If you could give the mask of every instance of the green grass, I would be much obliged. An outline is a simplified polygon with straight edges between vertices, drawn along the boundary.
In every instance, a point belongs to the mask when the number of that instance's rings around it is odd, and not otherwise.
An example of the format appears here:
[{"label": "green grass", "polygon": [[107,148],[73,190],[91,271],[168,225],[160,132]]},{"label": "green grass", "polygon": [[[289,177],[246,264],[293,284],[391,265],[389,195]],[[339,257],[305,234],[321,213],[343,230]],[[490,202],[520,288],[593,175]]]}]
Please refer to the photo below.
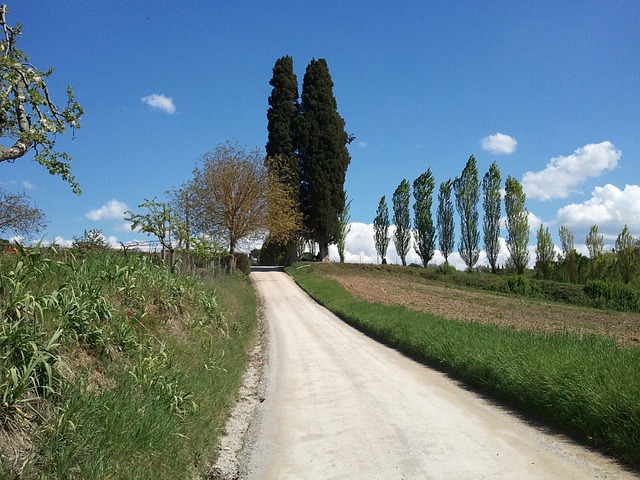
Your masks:
[{"label": "green grass", "polygon": [[[215,447],[235,399],[257,329],[257,307],[252,285],[244,275],[207,279],[173,274],[161,265],[154,264],[149,257],[108,252],[79,259],[65,252],[25,251],[16,256],[4,255],[0,259],[0,305],[3,316],[0,340],[0,385],[8,394],[0,407],[0,428],[9,433],[18,431],[34,445],[14,464],[10,445],[0,444],[0,477],[41,478],[111,478],[168,479],[202,475],[217,455]],[[12,368],[22,375],[12,375]]]},{"label": "green grass", "polygon": [[354,298],[336,282],[326,278],[315,270],[323,267],[313,265],[299,269],[292,267],[287,270],[301,286],[317,300],[346,321],[367,334],[421,362],[439,369],[521,410],[537,417],[636,466],[640,465],[640,349],[626,349],[605,338],[593,336],[580,337],[568,334],[542,334],[469,322],[453,321],[399,307],[368,303]]}]

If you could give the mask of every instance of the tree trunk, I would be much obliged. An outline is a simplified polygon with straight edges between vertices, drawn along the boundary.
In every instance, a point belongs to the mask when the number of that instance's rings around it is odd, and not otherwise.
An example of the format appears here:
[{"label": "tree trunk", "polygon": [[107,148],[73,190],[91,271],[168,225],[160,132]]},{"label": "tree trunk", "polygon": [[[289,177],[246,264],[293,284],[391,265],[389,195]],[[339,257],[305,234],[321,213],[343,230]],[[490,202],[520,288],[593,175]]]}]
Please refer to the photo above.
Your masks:
[{"label": "tree trunk", "polygon": [[328,243],[324,243],[319,243],[319,253],[318,257],[321,262],[329,262],[329,258]]},{"label": "tree trunk", "polygon": [[298,243],[296,239],[289,241],[288,246],[288,263],[291,264],[298,261],[299,260],[298,251]]}]

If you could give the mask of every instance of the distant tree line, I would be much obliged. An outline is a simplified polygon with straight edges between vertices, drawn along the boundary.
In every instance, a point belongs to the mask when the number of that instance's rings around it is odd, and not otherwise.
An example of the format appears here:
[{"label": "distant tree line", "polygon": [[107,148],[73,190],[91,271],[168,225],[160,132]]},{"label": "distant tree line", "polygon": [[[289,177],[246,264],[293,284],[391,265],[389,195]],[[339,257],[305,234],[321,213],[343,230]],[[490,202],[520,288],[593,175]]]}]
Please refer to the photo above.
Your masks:
[{"label": "distant tree line", "polygon": [[[504,270],[521,275],[527,271],[530,259],[529,242],[529,213],[526,207],[526,195],[520,182],[511,176],[505,180],[503,197],[501,176],[497,163],[493,162],[480,182],[475,158],[471,155],[459,177],[440,183],[434,217],[432,213],[435,182],[430,168],[411,183],[406,178],[401,181],[392,196],[393,225],[395,229],[392,235],[386,196],[381,196],[373,223],[375,249],[383,264],[387,263],[386,256],[391,240],[402,263],[406,266],[406,257],[412,245],[425,267],[433,259],[436,243],[447,265],[455,244],[454,205],[460,219],[458,251],[468,270],[472,270],[480,258],[480,224],[478,207],[481,203],[484,215],[482,224],[483,246],[491,272],[496,273]],[[589,255],[585,256],[575,251],[573,235],[567,226],[562,226],[558,232],[561,243],[561,252],[557,251],[548,228],[541,224],[537,232],[534,274],[543,279],[585,284],[593,281],[616,282],[627,284],[640,284],[640,239],[634,238],[626,225],[618,236],[612,251],[604,252],[604,237],[598,233],[598,226],[592,226],[585,240]],[[504,265],[498,265],[503,200],[504,205],[506,236],[505,242],[509,255]],[[410,200],[413,186],[413,220],[410,214]]]}]

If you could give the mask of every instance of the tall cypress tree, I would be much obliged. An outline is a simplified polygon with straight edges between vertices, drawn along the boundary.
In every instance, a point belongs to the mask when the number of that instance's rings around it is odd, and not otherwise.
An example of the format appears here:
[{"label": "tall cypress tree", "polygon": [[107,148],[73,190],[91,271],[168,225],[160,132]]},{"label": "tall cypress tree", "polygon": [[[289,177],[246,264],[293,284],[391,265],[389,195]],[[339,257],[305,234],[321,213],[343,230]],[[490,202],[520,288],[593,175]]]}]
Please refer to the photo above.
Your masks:
[{"label": "tall cypress tree", "polygon": [[268,141],[266,145],[267,165],[271,172],[277,175],[279,179],[297,193],[300,185],[300,167],[294,142],[294,123],[299,114],[298,91],[298,85],[296,76],[293,70],[293,59],[289,56],[283,56],[276,61],[273,70],[273,76],[269,83],[273,88],[268,101],[270,107],[267,112],[268,126]]},{"label": "tall cypress tree", "polygon": [[[283,56],[276,61],[273,70],[273,76],[269,83],[273,88],[268,100],[269,108],[267,112],[268,126],[268,140],[266,146],[266,157],[265,164],[269,170],[269,173],[277,178],[284,191],[279,194],[288,196],[287,201],[292,205],[299,205],[300,189],[300,164],[295,143],[294,124],[299,114],[298,82],[293,69],[293,59],[289,56]],[[291,231],[288,243],[288,256],[290,261],[297,261],[297,245],[296,238],[300,235],[300,231]],[[273,239],[269,238],[266,243],[274,243]],[[275,248],[280,250],[284,249],[284,245]]]},{"label": "tall cypress tree", "polygon": [[337,110],[337,103],[333,94],[333,82],[325,59],[313,60],[308,64],[303,81],[301,100],[301,114],[295,124],[297,134],[296,139],[299,149],[301,172],[301,204],[308,235],[319,244],[321,258],[328,257],[328,245],[336,241],[340,231],[339,216],[344,209],[346,198],[344,187],[346,172],[351,159],[346,145],[353,139],[345,132],[345,123]]}]

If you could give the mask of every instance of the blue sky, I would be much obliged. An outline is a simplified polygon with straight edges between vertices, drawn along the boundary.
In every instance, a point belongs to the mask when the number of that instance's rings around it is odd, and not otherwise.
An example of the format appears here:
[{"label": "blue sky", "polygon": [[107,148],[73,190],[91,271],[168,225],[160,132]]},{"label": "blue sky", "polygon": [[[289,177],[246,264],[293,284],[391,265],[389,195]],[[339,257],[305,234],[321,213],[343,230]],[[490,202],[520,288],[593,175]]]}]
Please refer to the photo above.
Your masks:
[{"label": "blue sky", "polygon": [[[510,175],[524,183],[533,228],[543,221],[558,242],[557,230],[563,223],[572,229],[579,249],[590,226],[596,223],[610,245],[626,223],[636,237],[640,233],[640,14],[637,1],[469,2],[341,2],[275,1],[213,2],[33,0],[9,3],[9,24],[23,24],[21,47],[39,69],[56,68],[48,87],[63,102],[65,85],[71,84],[86,113],[75,139],[61,136],[57,144],[73,156],[73,171],[85,193],[76,197],[67,185],[27,158],[0,164],[0,184],[8,190],[25,190],[50,220],[44,239],[63,243],[91,228],[99,228],[112,242],[145,238],[127,228],[122,212],[187,181],[199,156],[230,139],[263,149],[267,139],[266,116],[273,64],[282,55],[292,55],[300,86],[306,66],[312,58],[326,58],[335,85],[334,93],[348,133],[355,134],[346,184],[354,224],[347,245],[350,261],[376,261],[370,228],[380,196],[390,196],[404,177],[411,181],[430,167],[438,183],[459,175],[470,155],[475,155],[481,177],[495,160],[504,178]],[[388,260],[396,261],[392,244]]]}]

